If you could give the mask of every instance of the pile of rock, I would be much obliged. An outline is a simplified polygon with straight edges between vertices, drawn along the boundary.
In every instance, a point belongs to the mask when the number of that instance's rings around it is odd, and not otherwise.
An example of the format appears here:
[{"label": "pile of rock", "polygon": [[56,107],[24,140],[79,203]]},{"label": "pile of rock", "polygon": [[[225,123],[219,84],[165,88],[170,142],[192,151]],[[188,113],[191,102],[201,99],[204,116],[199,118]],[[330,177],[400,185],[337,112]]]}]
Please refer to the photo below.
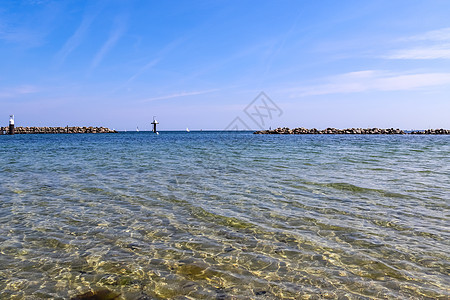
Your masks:
[{"label": "pile of rock", "polygon": [[409,133],[411,134],[450,134],[450,130],[446,129],[426,129],[428,130],[420,131],[413,131]]},{"label": "pile of rock", "polygon": [[290,129],[286,127],[282,128],[279,128],[272,130],[255,131],[254,134],[406,134],[403,130],[391,128],[390,129],[370,128],[365,129],[361,128],[351,128],[343,129],[329,128],[321,130],[315,128],[311,129],[302,128],[304,127],[298,128]]},{"label": "pile of rock", "polygon": [[[117,131],[108,128],[102,127],[77,127],[79,126],[71,127],[17,127],[13,130],[15,134],[50,134],[73,133],[117,133]],[[0,127],[0,134],[9,134],[9,127]]]},{"label": "pile of rock", "polygon": [[[285,127],[272,130],[267,130],[257,131],[253,134],[407,134],[403,130],[391,128],[386,129],[374,128],[365,128],[367,129],[359,128],[353,128],[343,129],[329,128],[321,130],[315,128],[311,129],[302,128],[304,127],[291,129]],[[444,129],[428,129],[423,131],[413,131],[408,134],[449,134],[450,134],[450,130]]]}]

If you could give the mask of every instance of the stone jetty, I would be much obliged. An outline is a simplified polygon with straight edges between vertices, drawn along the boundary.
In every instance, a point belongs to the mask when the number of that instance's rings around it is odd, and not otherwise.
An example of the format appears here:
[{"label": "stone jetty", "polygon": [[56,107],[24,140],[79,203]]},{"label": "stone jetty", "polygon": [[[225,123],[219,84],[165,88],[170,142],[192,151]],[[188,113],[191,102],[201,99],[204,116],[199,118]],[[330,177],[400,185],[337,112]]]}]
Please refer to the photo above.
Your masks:
[{"label": "stone jetty", "polygon": [[429,129],[422,131],[416,131],[406,132],[400,129],[388,128],[389,129],[371,128],[350,128],[344,129],[328,128],[321,130],[315,128],[311,129],[302,128],[297,128],[291,129],[286,127],[280,128],[282,127],[271,130],[267,130],[257,131],[253,134],[450,134],[450,130],[442,129]]},{"label": "stone jetty", "polygon": [[413,131],[409,133],[411,134],[450,134],[450,130],[446,129],[426,129],[428,130],[420,131]]},{"label": "stone jetty", "polygon": [[[117,131],[108,128],[102,127],[80,127],[76,126],[72,127],[66,126],[68,127],[16,127],[14,131],[15,134],[62,134],[85,133],[117,133]],[[9,127],[0,127],[0,135],[5,134],[9,134]]]}]

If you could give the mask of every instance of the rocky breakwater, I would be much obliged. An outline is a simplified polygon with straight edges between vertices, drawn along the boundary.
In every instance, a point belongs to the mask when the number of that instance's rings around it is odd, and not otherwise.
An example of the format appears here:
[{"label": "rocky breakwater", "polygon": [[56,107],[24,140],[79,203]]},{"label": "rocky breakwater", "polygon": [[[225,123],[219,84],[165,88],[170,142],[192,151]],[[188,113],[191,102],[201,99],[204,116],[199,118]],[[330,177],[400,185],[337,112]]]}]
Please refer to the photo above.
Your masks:
[{"label": "rocky breakwater", "polygon": [[450,134],[450,130],[446,129],[426,129],[428,130],[420,131],[413,131],[409,133],[411,134],[444,134]]},{"label": "rocky breakwater", "polygon": [[[374,128],[367,128],[366,129],[360,128],[351,128],[343,129],[329,128],[321,130],[315,128],[311,129],[302,128],[304,127],[291,129],[289,128],[285,127],[283,128],[279,128],[272,130],[267,130],[257,131],[253,134],[407,134],[404,130],[391,128],[386,129]],[[450,130],[440,129],[430,129],[423,131],[414,131],[409,134],[450,134]]]},{"label": "rocky breakwater", "polygon": [[[17,127],[13,130],[15,134],[55,134],[86,133],[117,133],[117,131],[108,128],[102,127],[77,127],[79,126],[71,127]],[[9,127],[0,127],[0,134],[9,134]]]}]

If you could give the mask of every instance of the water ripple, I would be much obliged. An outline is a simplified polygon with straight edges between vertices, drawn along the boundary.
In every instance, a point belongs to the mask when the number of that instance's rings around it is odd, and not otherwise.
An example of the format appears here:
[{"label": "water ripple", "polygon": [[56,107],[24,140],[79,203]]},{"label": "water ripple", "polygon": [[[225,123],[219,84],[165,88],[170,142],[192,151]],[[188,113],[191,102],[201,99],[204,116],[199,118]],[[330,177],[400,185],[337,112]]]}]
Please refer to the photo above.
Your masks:
[{"label": "water ripple", "polygon": [[143,132],[112,135],[72,135],[16,136],[12,139],[0,139],[0,196],[0,299],[68,298],[92,290],[108,289],[120,294],[122,299],[212,299],[374,299],[395,298],[446,299],[450,297],[449,278],[450,263],[449,254],[450,144],[446,136],[255,136],[249,133],[224,133],[220,132],[162,133],[158,136]]}]

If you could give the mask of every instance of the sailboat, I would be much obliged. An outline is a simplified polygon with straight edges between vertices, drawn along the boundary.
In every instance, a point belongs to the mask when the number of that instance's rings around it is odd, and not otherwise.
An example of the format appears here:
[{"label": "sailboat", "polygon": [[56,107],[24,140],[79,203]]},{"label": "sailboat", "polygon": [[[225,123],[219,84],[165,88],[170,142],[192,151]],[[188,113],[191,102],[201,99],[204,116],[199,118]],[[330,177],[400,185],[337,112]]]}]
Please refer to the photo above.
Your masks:
[{"label": "sailboat", "polygon": [[139,132],[139,128],[137,126],[136,131]]},{"label": "sailboat", "polygon": [[190,132],[189,128],[186,128],[186,132]]}]

